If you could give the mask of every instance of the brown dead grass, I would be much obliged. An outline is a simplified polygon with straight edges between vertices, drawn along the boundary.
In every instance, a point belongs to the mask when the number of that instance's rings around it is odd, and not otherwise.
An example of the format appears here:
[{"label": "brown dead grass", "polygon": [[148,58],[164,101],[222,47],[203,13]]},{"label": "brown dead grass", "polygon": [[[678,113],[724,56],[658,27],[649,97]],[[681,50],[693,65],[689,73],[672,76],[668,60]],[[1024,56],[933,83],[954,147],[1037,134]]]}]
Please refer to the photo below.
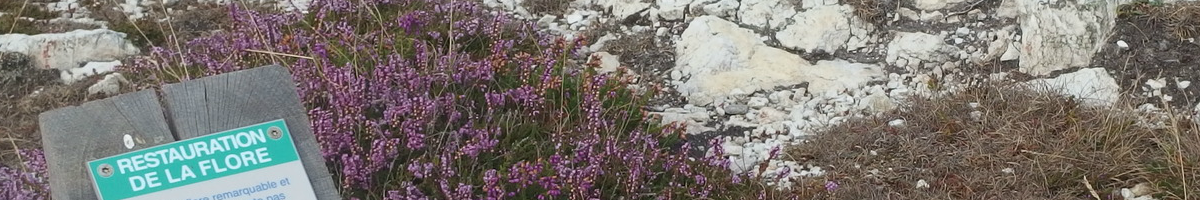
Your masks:
[{"label": "brown dead grass", "polygon": [[17,166],[21,160],[16,157],[16,149],[41,148],[41,141],[37,118],[40,113],[57,108],[79,104],[83,102],[106,97],[102,95],[87,95],[86,88],[92,83],[103,77],[96,76],[72,85],[64,85],[58,81],[59,77],[57,71],[35,69],[28,65],[27,60],[22,61],[21,55],[13,53],[0,52],[0,165]]},{"label": "brown dead grass", "polygon": [[[970,87],[959,93],[929,98],[912,97],[898,110],[876,117],[851,121],[825,130],[809,143],[795,147],[789,154],[799,161],[832,165],[826,178],[842,184],[829,199],[1122,199],[1117,191],[1142,183],[1149,183],[1156,188],[1154,196],[1166,199],[1188,199],[1196,196],[1195,191],[1200,191],[1200,174],[1196,166],[1200,158],[1200,134],[1188,120],[1169,120],[1170,129],[1148,129],[1135,124],[1137,117],[1128,107],[1110,108],[1089,108],[1070,98],[1023,89],[1010,85],[995,86],[982,85]],[[906,120],[905,126],[893,127],[887,123],[896,119]],[[914,188],[919,180],[924,180],[932,187],[923,189]],[[972,111],[980,114],[977,120],[971,116]],[[1001,172],[1010,167],[1014,173]],[[979,103],[973,109],[971,103]]]},{"label": "brown dead grass", "polygon": [[1164,4],[1157,1],[1152,1],[1143,0],[1132,3],[1118,6],[1118,14],[1122,17],[1130,17],[1147,19],[1151,22],[1161,24],[1165,27],[1180,39],[1185,39],[1195,37],[1200,30],[1200,2],[1179,2],[1168,4]]}]

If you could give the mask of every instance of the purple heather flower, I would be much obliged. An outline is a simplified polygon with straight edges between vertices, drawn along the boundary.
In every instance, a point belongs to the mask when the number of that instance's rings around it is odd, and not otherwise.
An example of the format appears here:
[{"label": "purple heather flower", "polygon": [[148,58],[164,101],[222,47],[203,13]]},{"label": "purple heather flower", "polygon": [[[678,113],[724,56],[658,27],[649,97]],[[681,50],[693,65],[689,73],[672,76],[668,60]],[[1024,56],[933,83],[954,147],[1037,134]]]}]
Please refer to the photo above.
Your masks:
[{"label": "purple heather flower", "polygon": [[825,187],[827,190],[828,191],[832,191],[836,190],[839,186],[837,183],[831,180],[825,183]]},{"label": "purple heather flower", "polygon": [[774,147],[769,151],[769,159],[772,159],[777,158],[778,155],[781,149],[782,148],[778,145]]},{"label": "purple heather flower", "polygon": [[784,166],[780,168],[778,173],[776,177],[774,178],[777,180],[781,180],[785,178],[790,174],[791,170],[788,166]]},{"label": "purple heather flower", "polygon": [[47,167],[42,150],[38,149],[19,149],[18,154],[24,160],[17,166],[12,167],[0,165],[0,199],[47,199],[49,192],[49,183],[46,177]]}]

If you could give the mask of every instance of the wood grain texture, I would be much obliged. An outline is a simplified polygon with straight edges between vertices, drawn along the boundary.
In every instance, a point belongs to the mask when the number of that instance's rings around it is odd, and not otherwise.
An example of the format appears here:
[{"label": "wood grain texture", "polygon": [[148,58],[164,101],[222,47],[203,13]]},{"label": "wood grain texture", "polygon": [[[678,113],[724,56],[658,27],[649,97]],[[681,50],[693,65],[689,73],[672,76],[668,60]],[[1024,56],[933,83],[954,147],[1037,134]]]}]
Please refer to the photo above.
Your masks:
[{"label": "wood grain texture", "polygon": [[186,139],[221,131],[278,119],[285,119],[311,183],[319,199],[325,200],[340,199],[340,197],[317,144],[306,111],[301,102],[291,75],[285,67],[274,65],[207,77],[181,83],[165,85],[163,91],[167,113],[179,139]]},{"label": "wood grain texture", "polygon": [[[154,91],[145,90],[105,99],[85,103],[79,106],[61,108],[39,114],[40,128],[45,156],[47,161],[49,181],[53,199],[97,199],[86,165],[87,161],[106,157],[175,141],[164,117],[162,108]],[[122,139],[125,134],[131,135],[135,141],[134,148],[126,148]]]}]

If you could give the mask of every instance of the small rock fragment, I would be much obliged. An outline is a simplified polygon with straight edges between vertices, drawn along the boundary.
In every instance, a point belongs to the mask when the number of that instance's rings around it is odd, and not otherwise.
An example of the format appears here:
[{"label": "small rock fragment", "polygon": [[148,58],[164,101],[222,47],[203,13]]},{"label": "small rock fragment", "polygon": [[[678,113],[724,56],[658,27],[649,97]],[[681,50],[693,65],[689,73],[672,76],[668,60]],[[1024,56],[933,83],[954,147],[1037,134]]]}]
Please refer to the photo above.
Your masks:
[{"label": "small rock fragment", "polygon": [[113,73],[105,76],[105,78],[89,87],[87,89],[89,95],[101,94],[108,95],[114,95],[119,93],[121,84],[128,81],[119,73]]},{"label": "small rock fragment", "polygon": [[748,105],[738,104],[731,104],[723,107],[725,114],[730,115],[739,115],[744,114],[748,112],[750,107]]},{"label": "small rock fragment", "polygon": [[924,188],[928,188],[931,186],[923,179],[919,179],[916,184],[916,188],[920,188],[918,189]]},{"label": "small rock fragment", "polygon": [[1149,87],[1151,88],[1149,89],[1158,90],[1164,88],[1166,85],[1165,81],[1161,79],[1149,79],[1151,80],[1147,80],[1145,84]]},{"label": "small rock fragment", "polygon": [[757,97],[751,97],[747,104],[752,107],[757,108],[761,108],[765,106],[769,103],[769,100],[767,98]]}]

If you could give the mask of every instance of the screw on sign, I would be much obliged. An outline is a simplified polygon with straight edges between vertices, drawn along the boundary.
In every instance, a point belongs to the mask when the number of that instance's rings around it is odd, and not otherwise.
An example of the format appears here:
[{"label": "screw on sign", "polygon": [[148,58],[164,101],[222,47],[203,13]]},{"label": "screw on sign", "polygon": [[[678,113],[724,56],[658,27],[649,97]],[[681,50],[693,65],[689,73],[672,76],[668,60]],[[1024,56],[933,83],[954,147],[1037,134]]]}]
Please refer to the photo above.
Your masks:
[{"label": "screw on sign", "polygon": [[281,136],[282,138],[282,131],[279,127],[275,126],[271,126],[273,127],[270,127],[268,132],[269,136],[273,139],[279,139]]},{"label": "screw on sign", "polygon": [[113,170],[111,165],[107,164],[102,164],[100,167],[100,172],[99,172],[101,176],[106,178],[112,176],[114,171]]}]

